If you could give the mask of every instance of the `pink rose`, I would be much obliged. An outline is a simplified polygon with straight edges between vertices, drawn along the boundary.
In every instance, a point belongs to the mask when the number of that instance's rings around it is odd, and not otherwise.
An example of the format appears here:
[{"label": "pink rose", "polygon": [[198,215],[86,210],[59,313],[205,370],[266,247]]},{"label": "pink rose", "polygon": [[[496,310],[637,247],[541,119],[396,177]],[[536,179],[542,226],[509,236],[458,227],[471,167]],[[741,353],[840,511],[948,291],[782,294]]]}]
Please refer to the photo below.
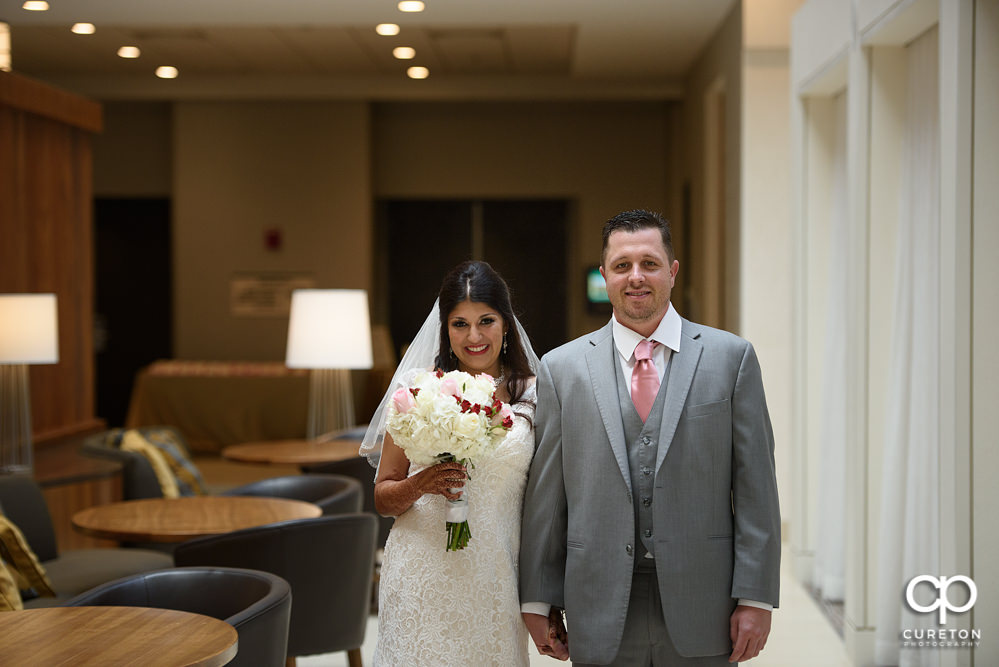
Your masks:
[{"label": "pink rose", "polygon": [[408,388],[401,388],[392,394],[392,398],[395,408],[398,413],[406,413],[416,404],[412,393]]},{"label": "pink rose", "polygon": [[453,377],[447,377],[442,380],[440,384],[440,391],[442,395],[460,396],[460,388],[457,380]]}]

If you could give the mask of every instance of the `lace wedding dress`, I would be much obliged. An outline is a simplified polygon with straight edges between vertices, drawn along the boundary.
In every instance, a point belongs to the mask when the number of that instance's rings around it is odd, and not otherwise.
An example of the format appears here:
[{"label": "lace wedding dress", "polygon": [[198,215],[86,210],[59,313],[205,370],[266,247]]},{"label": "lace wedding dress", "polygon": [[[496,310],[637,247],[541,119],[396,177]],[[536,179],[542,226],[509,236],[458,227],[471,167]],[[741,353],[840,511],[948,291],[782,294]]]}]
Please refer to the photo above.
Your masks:
[{"label": "lace wedding dress", "polygon": [[[533,386],[525,393],[524,400],[512,406],[515,413],[514,425],[491,457],[476,462],[465,487],[469,503],[468,520],[472,536],[467,548],[452,553],[445,550],[444,496],[426,494],[395,520],[385,547],[379,589],[379,625],[374,664],[381,667],[463,667],[528,665],[528,634],[521,618],[517,570],[523,497],[534,446],[533,423],[536,392]],[[410,475],[423,469],[413,466]]]}]

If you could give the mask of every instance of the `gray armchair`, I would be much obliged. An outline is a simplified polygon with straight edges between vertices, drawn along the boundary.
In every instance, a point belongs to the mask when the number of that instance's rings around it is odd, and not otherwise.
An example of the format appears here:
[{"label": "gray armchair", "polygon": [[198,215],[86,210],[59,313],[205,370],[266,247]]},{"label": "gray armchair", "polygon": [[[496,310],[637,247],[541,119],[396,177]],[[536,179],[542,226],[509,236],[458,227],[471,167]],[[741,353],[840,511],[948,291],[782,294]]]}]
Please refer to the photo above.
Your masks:
[{"label": "gray armchair", "polygon": [[69,600],[65,606],[137,606],[178,610],[206,615],[228,622],[238,632],[238,653],[228,665],[232,667],[280,667],[284,665],[291,607],[291,593],[288,583],[274,574],[251,570],[218,567],[214,568],[175,568],[141,574],[107,583]]},{"label": "gray armchair", "polygon": [[104,583],[121,577],[171,566],[173,561],[168,554],[138,549],[107,548],[58,551],[55,534],[45,498],[40,487],[34,479],[23,475],[2,475],[0,479],[0,510],[20,529],[31,548],[45,569],[58,598],[42,597],[26,600],[25,608],[58,605],[62,600]]},{"label": "gray armchair", "polygon": [[253,496],[274,497],[305,501],[318,505],[325,515],[361,512],[362,504],[362,484],[355,479],[343,475],[323,474],[303,474],[271,478],[249,483],[226,491],[223,495],[234,496]]},{"label": "gray armchair", "polygon": [[376,520],[374,515],[360,513],[333,515],[285,522],[192,540],[178,545],[174,553],[177,566],[218,566],[251,568],[276,574],[289,581],[294,599],[287,650],[290,665],[295,657],[347,650],[351,665],[360,665],[360,648],[363,642],[368,618],[376,535]]},{"label": "gray armchair", "polygon": [[[358,456],[345,460],[302,467],[303,472],[314,474],[332,474],[350,477],[357,480],[362,486],[362,511],[377,514],[374,503],[374,485],[375,471],[368,462],[366,458]],[[378,548],[383,548],[394,521],[392,517],[378,516],[379,525],[377,543]]]}]

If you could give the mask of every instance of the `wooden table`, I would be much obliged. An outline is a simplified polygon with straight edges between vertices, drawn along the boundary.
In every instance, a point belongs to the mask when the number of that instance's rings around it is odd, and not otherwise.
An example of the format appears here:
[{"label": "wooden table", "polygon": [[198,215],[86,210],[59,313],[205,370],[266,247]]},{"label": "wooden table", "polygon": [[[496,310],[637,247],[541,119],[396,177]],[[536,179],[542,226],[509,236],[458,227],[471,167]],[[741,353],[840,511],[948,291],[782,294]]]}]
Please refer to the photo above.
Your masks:
[{"label": "wooden table", "polygon": [[222,450],[222,456],[227,459],[244,463],[313,465],[344,460],[359,456],[358,451],[362,440],[355,438],[337,438],[328,441],[310,440],[283,440],[252,442],[228,446]]},{"label": "wooden table", "polygon": [[74,667],[96,665],[159,667],[195,666],[216,667],[230,662],[237,654],[237,632],[230,624],[214,618],[182,611],[136,607],[87,606],[81,607],[54,607],[0,613],[0,664],[24,667],[70,665]]},{"label": "wooden table", "polygon": [[294,519],[321,517],[321,510],[317,505],[301,501],[275,498],[240,496],[194,496],[170,499],[160,498],[127,501],[92,507],[76,513],[72,519],[74,527],[82,533],[96,537],[135,542],[178,542],[206,535],[215,535],[245,528]]}]

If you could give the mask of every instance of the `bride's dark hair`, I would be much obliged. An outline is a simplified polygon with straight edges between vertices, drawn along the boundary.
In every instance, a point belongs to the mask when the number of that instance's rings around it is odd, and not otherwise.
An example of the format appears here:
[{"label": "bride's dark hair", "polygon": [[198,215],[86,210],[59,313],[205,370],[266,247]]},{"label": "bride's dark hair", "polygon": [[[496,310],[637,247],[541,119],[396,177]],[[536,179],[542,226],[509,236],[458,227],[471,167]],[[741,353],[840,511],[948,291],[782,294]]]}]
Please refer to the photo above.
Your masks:
[{"label": "bride's dark hair", "polygon": [[522,341],[516,324],[508,286],[502,278],[488,263],[481,261],[465,261],[454,268],[444,277],[439,294],[440,337],[439,352],[435,363],[436,367],[446,372],[457,369],[457,359],[451,351],[447,317],[459,303],[467,300],[478,303],[484,303],[498,312],[506,325],[507,350],[501,351],[500,358],[505,375],[505,384],[511,404],[519,401],[524,393],[533,374],[522,346],[530,341]]}]

